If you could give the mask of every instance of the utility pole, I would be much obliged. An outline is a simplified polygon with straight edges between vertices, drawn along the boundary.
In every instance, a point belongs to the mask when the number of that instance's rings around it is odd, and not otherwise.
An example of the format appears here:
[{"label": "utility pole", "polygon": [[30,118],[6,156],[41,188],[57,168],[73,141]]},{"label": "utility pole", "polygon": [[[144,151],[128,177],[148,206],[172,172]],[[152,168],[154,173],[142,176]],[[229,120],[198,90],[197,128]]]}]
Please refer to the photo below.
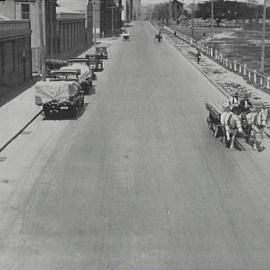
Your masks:
[{"label": "utility pole", "polygon": [[13,0],[14,2],[14,20],[16,20],[16,2],[17,1]]},{"label": "utility pole", "polygon": [[169,0],[169,23],[171,21],[172,15],[171,4],[171,0]]},{"label": "utility pole", "polygon": [[43,6],[42,4],[43,0],[39,0],[39,18],[40,42],[40,57],[41,65],[42,81],[46,81],[45,64],[45,53],[44,36],[44,32],[43,15]]},{"label": "utility pole", "polygon": [[266,0],[264,0],[263,15],[262,33],[262,37],[261,54],[261,63],[260,72],[263,73],[264,73],[265,54],[265,28],[266,12]]},{"label": "utility pole", "polygon": [[175,4],[175,21],[177,21],[177,1]]},{"label": "utility pole", "polygon": [[213,0],[211,0],[211,37],[212,49],[214,49],[214,42],[213,27],[214,12],[214,5]]},{"label": "utility pole", "polygon": [[94,48],[96,52],[96,26],[95,11],[95,0],[92,0],[92,6],[93,18],[92,16],[93,20],[93,25],[94,33],[93,37],[94,41]]},{"label": "utility pole", "polygon": [[114,8],[116,7],[107,7],[112,10],[112,37],[113,39],[114,29]]},{"label": "utility pole", "polygon": [[195,38],[195,24],[194,20],[195,14],[195,0],[193,0],[192,9],[192,35],[193,41]]}]

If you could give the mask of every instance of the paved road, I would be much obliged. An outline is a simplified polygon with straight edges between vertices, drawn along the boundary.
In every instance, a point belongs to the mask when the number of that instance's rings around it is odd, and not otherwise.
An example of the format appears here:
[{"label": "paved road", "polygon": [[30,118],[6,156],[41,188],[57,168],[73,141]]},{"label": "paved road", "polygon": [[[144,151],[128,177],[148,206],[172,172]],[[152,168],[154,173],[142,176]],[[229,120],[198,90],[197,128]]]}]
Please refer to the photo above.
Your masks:
[{"label": "paved road", "polygon": [[206,115],[204,104],[205,100],[220,100],[224,97],[165,40],[159,44],[153,41],[155,31],[149,23],[139,22],[130,30],[133,37],[131,41],[116,40],[110,48],[110,58],[107,62],[103,73],[99,75],[96,94],[86,98],[88,104],[78,120],[46,121],[39,119],[3,153],[7,160],[0,163],[0,269],[29,270],[141,269],[234,268],[249,269],[270,268],[270,173],[267,150],[261,154],[254,152],[230,151],[213,138],[206,126]]}]

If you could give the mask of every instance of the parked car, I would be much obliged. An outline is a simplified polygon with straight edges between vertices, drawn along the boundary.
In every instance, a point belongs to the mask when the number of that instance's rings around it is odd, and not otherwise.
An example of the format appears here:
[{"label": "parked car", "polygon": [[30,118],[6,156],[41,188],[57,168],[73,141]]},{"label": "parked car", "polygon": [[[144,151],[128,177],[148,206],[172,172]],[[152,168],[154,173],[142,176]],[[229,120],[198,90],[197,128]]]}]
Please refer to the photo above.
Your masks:
[{"label": "parked car", "polygon": [[71,58],[66,62],[68,62],[68,66],[71,67],[73,66],[74,68],[74,64],[79,64],[87,66],[90,70],[91,74],[91,78],[92,80],[96,80],[96,75],[94,71],[96,67],[96,63],[92,61],[90,60],[92,59],[82,58]]},{"label": "parked car", "polygon": [[100,55],[96,54],[86,54],[86,58],[89,59],[91,64],[94,63],[95,63],[95,66],[94,71],[102,71],[104,69],[103,66],[103,62],[100,57]]},{"label": "parked car", "polygon": [[70,81],[53,79],[49,79],[45,81],[40,81],[35,84],[35,101],[36,105],[43,106],[43,110],[44,112],[45,118],[49,118],[53,115],[60,114],[61,112],[70,113],[71,116],[74,117],[76,116],[79,109],[83,107],[84,103],[84,94],[78,82],[74,81]]},{"label": "parked car", "polygon": [[77,69],[73,66],[72,70],[71,68],[64,67],[59,70],[55,70],[51,71],[50,78],[56,80],[75,81],[76,81],[80,84],[81,90],[85,93],[83,94],[88,94],[89,92],[93,90],[93,85],[90,75],[89,77],[85,76],[82,76],[83,67],[79,66],[81,67],[75,66],[78,68]]},{"label": "parked car", "polygon": [[96,54],[100,55],[100,58],[103,59],[108,59],[108,55],[107,48],[104,46],[100,46],[96,47]]},{"label": "parked car", "polygon": [[66,60],[56,59],[46,59],[46,75],[49,76],[50,76],[50,74],[51,70],[60,69],[60,68],[68,65],[68,62]]}]

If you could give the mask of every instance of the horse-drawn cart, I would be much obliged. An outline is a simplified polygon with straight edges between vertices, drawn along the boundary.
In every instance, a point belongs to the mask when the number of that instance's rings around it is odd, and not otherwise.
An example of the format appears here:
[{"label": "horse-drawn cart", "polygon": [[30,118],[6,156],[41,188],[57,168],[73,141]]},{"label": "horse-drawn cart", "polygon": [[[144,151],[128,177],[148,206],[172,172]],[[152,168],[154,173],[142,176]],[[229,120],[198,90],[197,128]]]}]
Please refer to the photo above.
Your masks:
[{"label": "horse-drawn cart", "polygon": [[208,112],[207,121],[208,126],[211,131],[212,129],[215,139],[221,135],[226,144],[230,142],[230,148],[234,147],[235,138],[237,137],[239,140],[243,140],[243,142],[251,145],[259,151],[263,151],[265,149],[263,145],[264,131],[266,127],[268,113],[268,109],[265,103],[253,104],[251,108],[247,111],[243,112],[240,111],[239,114],[234,113],[228,108],[230,107],[221,103],[213,102],[206,102],[205,105]]}]

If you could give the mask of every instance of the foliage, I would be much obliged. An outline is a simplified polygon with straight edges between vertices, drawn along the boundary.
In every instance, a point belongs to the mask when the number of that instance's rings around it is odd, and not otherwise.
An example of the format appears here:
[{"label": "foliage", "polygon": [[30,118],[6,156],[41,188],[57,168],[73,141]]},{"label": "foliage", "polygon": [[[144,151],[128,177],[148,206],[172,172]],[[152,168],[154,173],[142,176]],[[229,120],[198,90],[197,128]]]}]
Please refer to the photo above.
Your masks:
[{"label": "foliage", "polygon": [[[220,26],[221,21],[225,19],[230,20],[248,19],[250,20],[254,19],[258,20],[262,16],[262,12],[263,8],[262,6],[255,3],[243,3],[245,2],[230,1],[218,0],[213,2],[214,6],[214,19],[216,22],[217,26]],[[195,16],[200,18],[205,19],[211,18],[211,2],[198,3],[198,8]]]}]

